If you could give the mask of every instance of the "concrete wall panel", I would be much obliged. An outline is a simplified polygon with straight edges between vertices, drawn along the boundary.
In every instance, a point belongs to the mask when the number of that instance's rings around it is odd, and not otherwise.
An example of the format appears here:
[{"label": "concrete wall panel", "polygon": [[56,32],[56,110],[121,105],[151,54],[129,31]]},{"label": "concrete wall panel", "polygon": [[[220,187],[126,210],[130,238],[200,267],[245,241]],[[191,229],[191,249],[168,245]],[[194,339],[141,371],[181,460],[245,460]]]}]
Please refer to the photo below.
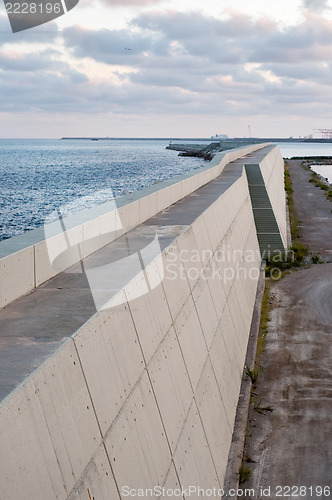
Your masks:
[{"label": "concrete wall panel", "polygon": [[87,464],[99,445],[101,437],[92,405],[75,347],[72,340],[65,344],[62,348],[43,365],[34,378],[35,389],[37,398],[42,409],[47,426],[67,490],[70,491],[83,472]]},{"label": "concrete wall panel", "polygon": [[197,405],[201,418],[207,440],[218,476],[220,484],[223,484],[229,451],[232,438],[232,434],[233,428],[228,421],[225,406],[225,402],[222,400],[218,385],[214,374],[210,359],[208,358],[201,377],[196,393],[196,399]]},{"label": "concrete wall panel", "polygon": [[105,445],[113,470],[116,482],[121,493],[122,487],[127,486],[134,488],[151,488],[164,483],[170,463],[171,457],[156,402],[154,398],[151,384],[145,372],[125,403],[120,414],[113,424],[105,438]]},{"label": "concrete wall panel", "polygon": [[233,220],[236,214],[236,208],[235,204],[237,203],[238,190],[236,189],[238,185],[238,181],[233,184],[223,193],[222,198],[222,214],[226,214],[225,215],[228,219],[226,220],[230,221]]},{"label": "concrete wall panel", "polygon": [[195,176],[190,177],[190,191],[191,193],[198,189],[200,185],[199,182],[199,176],[197,175],[193,175]]},{"label": "concrete wall panel", "polygon": [[165,481],[164,485],[163,485],[165,489],[165,493],[167,496],[167,490],[169,490],[169,492],[168,496],[172,497],[171,496],[171,495],[176,489],[176,492],[177,498],[181,498],[185,500],[184,496],[183,496],[179,493],[178,495],[178,490],[181,490],[181,485],[178,477],[175,470],[173,462],[172,462]]},{"label": "concrete wall panel", "polygon": [[[118,217],[121,222],[123,228],[123,232],[127,232],[136,227],[140,224],[141,220],[140,221],[140,216],[141,200],[139,199],[128,204],[118,207],[117,212],[118,210]],[[151,213],[150,217],[154,215],[153,210],[154,205],[153,202],[153,197],[149,196],[150,213]]]},{"label": "concrete wall panel", "polygon": [[172,324],[172,320],[162,284],[160,283],[157,287],[153,289],[148,293],[141,296],[129,302],[130,311],[132,315],[144,356],[145,362],[148,363]]},{"label": "concrete wall panel", "polygon": [[[4,401],[0,409],[0,440],[1,444],[0,457],[1,483],[1,496],[9,500],[22,500],[26,498],[49,498],[64,499],[68,496],[63,486],[64,480],[59,467],[43,412],[38,401],[34,399],[35,388],[33,383],[30,379],[21,390],[15,392],[9,399]],[[38,481],[35,475],[38,470]]]},{"label": "concrete wall panel", "polygon": [[[218,489],[220,486],[219,482],[209,447],[196,404],[194,401],[191,407],[175,453],[174,460],[175,467],[180,480],[181,485],[185,488],[198,485],[202,488],[208,489],[214,487]],[[201,498],[196,494],[193,494],[189,497],[195,499]]]},{"label": "concrete wall panel", "polygon": [[[68,341],[48,360],[11,396],[3,402],[1,409],[0,431],[1,439],[1,476],[7,479],[2,486],[2,495],[6,498],[16,500],[27,498],[43,499],[48,498],[65,499],[83,472],[87,463],[96,450],[101,438],[96,420],[73,341]],[[12,471],[19,471],[19,475],[15,475]]]},{"label": "concrete wall panel", "polygon": [[201,260],[204,268],[205,265],[211,257],[212,251],[211,242],[208,233],[204,218],[201,216],[195,220],[192,226],[194,235]]},{"label": "concrete wall panel", "polygon": [[173,321],[176,318],[185,303],[189,297],[190,292],[190,288],[185,271],[184,265],[181,260],[178,246],[175,242],[174,244],[165,249],[165,250],[162,254],[164,275],[163,280],[163,286],[170,311]]},{"label": "concrete wall panel", "polygon": [[152,216],[157,213],[157,193],[155,192],[139,199],[139,223],[141,224]]},{"label": "concrete wall panel", "polygon": [[172,183],[172,187],[170,191],[170,203],[171,205],[180,200],[184,197],[183,192],[183,182],[182,180],[178,180],[180,181],[173,184]]},{"label": "concrete wall panel", "polygon": [[210,348],[213,338],[219,322],[218,318],[212,298],[210,290],[206,279],[201,278],[196,284],[192,292],[192,296],[194,301],[199,319],[202,329],[206,344],[208,349]]},{"label": "concrete wall panel", "polygon": [[238,290],[240,287],[239,279],[235,279],[230,291],[228,298],[228,304],[231,315],[233,319],[234,326],[239,338],[240,344],[243,340],[242,336],[245,329],[245,323],[243,315],[243,311],[247,308],[247,304],[240,302],[238,295]]},{"label": "concrete wall panel", "polygon": [[210,277],[207,284],[210,290],[211,295],[212,299],[219,322],[226,303],[226,295],[223,282],[223,263],[218,262],[213,256],[208,269],[207,273]]},{"label": "concrete wall panel", "polygon": [[186,197],[187,196],[192,192],[191,187],[191,178],[192,177],[188,176],[181,181],[181,191],[182,197]]},{"label": "concrete wall panel", "polygon": [[207,355],[207,349],[204,337],[192,296],[190,296],[175,321],[175,328],[178,335],[179,341],[189,375],[193,389],[195,390],[199,380]]},{"label": "concrete wall panel", "polygon": [[171,196],[172,186],[167,186],[163,189],[157,191],[157,213],[165,209],[171,205]]},{"label": "concrete wall panel", "polygon": [[213,217],[215,221],[215,225],[217,233],[218,239],[216,248],[224,236],[227,230],[229,223],[229,222],[226,217],[223,216],[223,214],[222,203],[218,199],[210,208],[209,212],[208,213],[209,217]]},{"label": "concrete wall panel", "polygon": [[192,400],[193,395],[187,370],[182,355],[176,334],[174,328],[171,328],[164,340],[160,345],[158,350],[147,367],[156,398],[162,417],[170,447],[174,451],[177,443],[187,414]]},{"label": "concrete wall panel", "polygon": [[83,256],[83,237],[82,226],[78,226],[64,231],[48,238],[34,245],[35,255],[35,274],[36,286],[38,286],[69,267],[81,260]]},{"label": "concrete wall panel", "polygon": [[114,210],[102,215],[95,219],[90,220],[82,224],[83,238],[83,257],[90,255],[96,251],[117,238],[124,233],[125,227],[120,216],[120,208],[118,212],[115,206]]},{"label": "concrete wall panel", "polygon": [[[221,331],[226,347],[231,364],[238,373],[242,372],[243,365],[241,364],[242,356],[242,352],[243,348],[240,344],[240,333],[236,329],[229,307],[228,302],[224,309],[222,318],[219,327]],[[240,379],[240,375],[238,375],[239,381]]]},{"label": "concrete wall panel", "polygon": [[120,500],[120,498],[108,460],[105,451],[103,443],[92,458],[78,483],[75,486],[68,498],[68,500],[87,500],[91,499],[100,500]]},{"label": "concrete wall panel", "polygon": [[234,261],[233,254],[234,249],[232,243],[232,233],[233,229],[230,227],[218,248],[217,248],[215,256],[215,262],[217,263],[219,271],[223,284],[223,286],[226,297],[229,295],[233,280],[236,275],[236,265]]},{"label": "concrete wall panel", "polygon": [[228,333],[225,329],[227,325],[225,321],[217,330],[209,355],[218,386],[221,397],[225,407],[229,426],[233,426],[238,399],[239,390],[241,382],[241,373],[236,362],[232,356],[232,352],[229,356],[226,346],[225,339]]},{"label": "concrete wall panel", "polygon": [[29,247],[11,254],[0,259],[0,309],[14,300],[30,292],[35,287],[34,264],[34,256],[33,247]]},{"label": "concrete wall panel", "polygon": [[213,204],[213,206],[207,211],[202,214],[202,218],[204,221],[207,230],[208,236],[210,243],[212,252],[214,252],[216,249],[223,235],[224,234],[220,234],[218,225],[217,224],[214,212],[215,212],[215,204]]},{"label": "concrete wall panel", "polygon": [[179,250],[180,258],[184,266],[190,289],[193,289],[200,276],[202,272],[203,266],[200,257],[200,251],[197,244],[195,237],[194,231],[192,227],[189,228],[177,238],[176,242]]},{"label": "concrete wall panel", "polygon": [[74,339],[80,360],[102,433],[104,435],[120,410],[128,395],[135,385],[144,370],[144,362],[133,321],[130,313],[128,304],[124,303],[98,313],[76,333]]}]

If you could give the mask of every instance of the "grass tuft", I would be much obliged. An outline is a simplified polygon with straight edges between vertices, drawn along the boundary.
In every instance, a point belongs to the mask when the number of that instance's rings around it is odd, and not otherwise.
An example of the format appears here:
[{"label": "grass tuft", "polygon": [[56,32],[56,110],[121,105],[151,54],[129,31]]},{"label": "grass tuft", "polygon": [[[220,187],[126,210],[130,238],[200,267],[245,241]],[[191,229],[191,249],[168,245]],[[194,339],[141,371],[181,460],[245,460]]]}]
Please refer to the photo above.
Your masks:
[{"label": "grass tuft", "polygon": [[263,407],[261,406],[262,400],[262,398],[261,397],[259,401],[254,403],[254,410],[261,414],[265,415],[268,412],[273,412],[274,410],[273,406],[269,405]]},{"label": "grass tuft", "polygon": [[260,358],[263,353],[265,349],[266,338],[268,327],[268,322],[270,321],[269,308],[269,304],[270,282],[266,279],[263,295],[261,309],[261,313],[260,326],[258,340],[257,345],[256,358],[260,359]]},{"label": "grass tuft", "polygon": [[259,374],[259,370],[257,369],[250,369],[250,367],[246,366],[246,370],[245,372],[247,376],[251,379],[253,386],[256,382]]},{"label": "grass tuft", "polygon": [[319,254],[317,253],[316,253],[311,256],[311,260],[313,264],[320,264],[324,262],[321,259]]},{"label": "grass tuft", "polygon": [[239,475],[239,484],[243,484],[244,483],[251,477],[252,473],[252,471],[249,466],[244,466],[246,465],[242,464],[241,465],[239,468],[238,477]]},{"label": "grass tuft", "polygon": [[295,209],[295,206],[293,196],[293,192],[292,183],[290,175],[289,168],[287,162],[285,162],[284,181],[287,200],[289,210],[290,224],[290,228],[291,232],[292,240],[298,239],[300,236],[300,231],[299,227],[301,222],[297,216]]},{"label": "grass tuft", "polygon": [[294,266],[298,266],[302,265],[304,259],[308,254],[308,246],[304,244],[299,240],[298,239],[294,241],[293,242],[291,248],[290,246],[290,251],[292,263]]},{"label": "grass tuft", "polygon": [[318,187],[324,191],[327,198],[328,199],[332,201],[332,190],[328,184],[322,180],[321,176],[316,173],[317,172],[312,172],[311,177],[309,180],[309,182],[313,183],[316,187]]}]

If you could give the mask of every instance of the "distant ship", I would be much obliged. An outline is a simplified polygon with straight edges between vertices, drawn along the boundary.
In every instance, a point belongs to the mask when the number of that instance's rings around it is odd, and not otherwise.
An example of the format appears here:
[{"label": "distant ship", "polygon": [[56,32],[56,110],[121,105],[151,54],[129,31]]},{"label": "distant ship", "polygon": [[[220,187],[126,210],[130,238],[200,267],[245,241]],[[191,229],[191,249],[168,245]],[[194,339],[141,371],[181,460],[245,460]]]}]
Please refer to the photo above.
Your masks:
[{"label": "distant ship", "polygon": [[97,141],[100,139],[96,138],[91,138],[92,141]]},{"label": "distant ship", "polygon": [[212,136],[211,135],[211,139],[228,139],[228,135],[224,134],[216,134]]}]

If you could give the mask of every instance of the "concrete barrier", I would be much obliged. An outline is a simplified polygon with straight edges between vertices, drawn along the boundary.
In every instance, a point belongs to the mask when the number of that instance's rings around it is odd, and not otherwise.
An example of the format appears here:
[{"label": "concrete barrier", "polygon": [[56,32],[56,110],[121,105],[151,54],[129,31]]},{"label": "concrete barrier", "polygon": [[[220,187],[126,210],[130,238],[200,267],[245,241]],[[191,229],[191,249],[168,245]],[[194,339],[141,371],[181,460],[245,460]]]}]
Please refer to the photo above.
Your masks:
[{"label": "concrete barrier", "polygon": [[[112,299],[113,307],[97,312],[52,356],[0,404],[0,486],[3,497],[9,500],[32,498],[38,500],[125,499],[132,488],[138,496],[149,497],[145,489],[198,487],[218,490],[223,487],[227,461],[232,435],[258,280],[261,258],[245,168],[240,165],[235,173],[223,163],[224,157],[214,168],[225,171],[225,179],[233,174],[234,180],[224,182],[222,176],[214,181],[221,193],[188,225],[145,266],[145,273],[153,275],[160,267],[157,262],[163,262],[163,275],[158,285],[142,296],[132,298],[130,286],[118,291]],[[132,200],[140,216],[127,214],[128,227],[162,207],[166,207],[198,182],[207,183],[212,174],[207,171],[168,186],[164,195],[148,194],[149,200]],[[270,168],[274,153],[262,168],[273,200],[273,186],[281,182],[281,175]],[[283,217],[283,209],[275,198],[273,205]],[[72,238],[80,238],[74,224]],[[231,152],[229,158],[237,159],[239,152]],[[124,213],[131,205],[123,204]]]}]

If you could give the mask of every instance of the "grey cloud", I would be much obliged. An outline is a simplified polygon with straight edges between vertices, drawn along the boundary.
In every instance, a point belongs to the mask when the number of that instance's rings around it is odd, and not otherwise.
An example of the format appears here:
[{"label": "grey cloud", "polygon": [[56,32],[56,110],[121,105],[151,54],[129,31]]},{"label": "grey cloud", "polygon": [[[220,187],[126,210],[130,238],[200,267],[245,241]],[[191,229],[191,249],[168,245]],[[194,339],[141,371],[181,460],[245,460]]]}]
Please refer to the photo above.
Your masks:
[{"label": "grey cloud", "polygon": [[37,42],[42,44],[47,43],[51,43],[55,41],[58,36],[59,32],[57,24],[53,21],[29,30],[16,33],[12,33],[9,21],[7,15],[2,15],[4,16],[0,16],[0,46],[6,43],[16,43],[20,44],[35,43]]},{"label": "grey cloud", "polygon": [[105,29],[97,31],[88,30],[77,27],[64,29],[63,36],[64,40],[68,48],[72,49],[75,56],[83,58],[88,57],[110,64],[117,64],[130,65],[138,55],[150,49],[153,42],[148,36],[138,33],[134,33],[129,30],[107,30]]},{"label": "grey cloud", "polygon": [[[64,32],[65,43],[75,57],[89,57],[98,61],[132,67],[132,72],[126,74],[121,90],[111,87],[107,100],[112,109],[129,109],[129,105],[135,109],[154,110],[159,107],[160,113],[182,102],[182,113],[198,112],[203,109],[213,113],[217,101],[225,112],[238,113],[232,102],[239,103],[252,113],[265,112],[275,106],[279,111],[291,99],[302,104],[311,95],[314,100],[326,99],[330,84],[330,71],[321,70],[315,79],[309,68],[324,60],[330,61],[332,52],[332,22],[322,18],[314,25],[309,14],[300,24],[281,30],[276,23],[266,18],[254,20],[242,15],[235,14],[226,19],[203,16],[198,12],[180,13],[167,13],[147,12],[137,17],[128,29],[113,31],[105,30],[93,32],[76,28]],[[244,70],[245,63],[254,63],[259,65],[258,69]],[[278,81],[269,80],[263,72],[267,71],[278,77]],[[127,44],[133,49],[128,54],[124,51]],[[310,85],[302,82],[303,78],[311,78]]]},{"label": "grey cloud", "polygon": [[240,38],[254,34],[255,30],[264,31],[264,19],[257,22],[252,20],[249,16],[239,13],[235,13],[227,19],[220,19],[216,17],[203,15],[196,11],[186,12],[177,12],[171,11],[164,13],[150,11],[137,16],[133,21],[133,25],[149,30],[161,32],[169,37],[180,39],[190,39],[214,35],[225,37]]},{"label": "grey cloud", "polygon": [[313,83],[304,87],[295,81],[284,85],[255,81],[249,83],[236,81],[231,85],[215,82],[206,83],[200,89],[183,91],[189,84],[185,79],[179,82],[183,87],[152,85],[137,81],[118,86],[111,83],[105,84],[94,84],[90,82],[76,82],[76,73],[61,76],[45,72],[33,74],[29,72],[23,82],[8,71],[0,80],[0,90],[2,95],[7,97],[1,101],[2,111],[29,112],[37,109],[42,113],[70,113],[74,112],[95,114],[108,112],[124,114],[180,114],[241,115],[245,113],[253,115],[271,113],[288,113],[290,105],[300,113],[305,111],[307,103],[312,100],[324,109],[324,115],[331,114],[332,107],[329,103],[330,88],[322,90],[320,86]]},{"label": "grey cloud", "polygon": [[60,54],[52,51],[45,51],[38,53],[24,54],[20,53],[16,53],[12,54],[4,53],[0,51],[0,69],[7,71],[32,72],[53,68],[53,72],[56,68],[57,65],[59,69],[63,70],[64,68],[63,64],[55,63],[52,57]]},{"label": "grey cloud", "polygon": [[[27,112],[37,108],[42,112],[70,112],[135,114],[144,113],[168,114],[172,113],[226,115],[281,113],[288,114],[290,107],[300,114],[311,108],[312,101],[326,115],[332,112],[331,94],[332,25],[330,21],[309,13],[303,22],[282,30],[271,20],[264,18],[257,20],[237,14],[225,19],[203,16],[199,12],[161,14],[148,12],[137,17],[126,30],[88,30],[77,27],[68,28],[61,33],[66,49],[77,62],[86,57],[111,65],[125,66],[131,72],[119,76],[121,85],[115,85],[110,81],[102,84],[89,81],[85,76],[62,63],[56,50],[48,56],[44,52],[11,62],[5,54],[0,55],[0,64],[6,71],[6,77],[0,73],[0,89],[6,98],[1,102],[4,110],[16,109]],[[279,78],[270,80],[264,75],[266,71]],[[17,71],[25,72],[24,79],[17,78]],[[255,63],[248,72],[245,63]],[[313,24],[311,16],[320,21],[317,25]]]},{"label": "grey cloud", "polygon": [[303,5],[305,9],[312,11],[322,12],[323,11],[330,8],[328,4],[328,0],[303,0]]},{"label": "grey cloud", "polygon": [[[255,21],[240,15],[235,15],[225,20],[203,16],[198,13],[172,13],[165,14],[157,13],[145,13],[133,20],[133,26],[141,31],[134,30],[130,27],[125,30],[108,30],[92,31],[75,28],[64,30],[64,40],[76,57],[89,57],[110,64],[137,65],[141,67],[155,66],[154,57],[163,56],[169,57],[168,65],[174,66],[172,59],[198,57],[215,64],[242,64],[246,62],[287,62],[292,63],[319,58],[326,48],[330,51],[332,43],[332,21],[325,19],[320,19],[313,23],[310,17],[297,26],[292,26],[282,30],[274,23],[267,19]],[[125,47],[133,49],[126,52]]]},{"label": "grey cloud", "polygon": [[326,85],[328,82],[332,81],[332,63],[328,63],[314,62],[311,64],[300,63],[296,65],[284,64],[282,63],[273,65],[271,64],[266,64],[262,65],[262,69],[272,71],[276,75],[285,79],[289,79],[302,81],[309,82],[313,83],[314,82]]},{"label": "grey cloud", "polygon": [[[34,109],[57,111],[58,104],[64,111],[67,105],[69,110],[72,105],[72,107],[76,107],[73,97],[78,90],[83,88],[88,81],[85,75],[71,68],[68,64],[56,59],[58,52],[54,51],[47,51],[39,53],[26,55],[14,58],[0,52],[0,91],[3,98],[1,101],[1,111],[30,111]],[[20,72],[24,74],[19,78]]]}]

